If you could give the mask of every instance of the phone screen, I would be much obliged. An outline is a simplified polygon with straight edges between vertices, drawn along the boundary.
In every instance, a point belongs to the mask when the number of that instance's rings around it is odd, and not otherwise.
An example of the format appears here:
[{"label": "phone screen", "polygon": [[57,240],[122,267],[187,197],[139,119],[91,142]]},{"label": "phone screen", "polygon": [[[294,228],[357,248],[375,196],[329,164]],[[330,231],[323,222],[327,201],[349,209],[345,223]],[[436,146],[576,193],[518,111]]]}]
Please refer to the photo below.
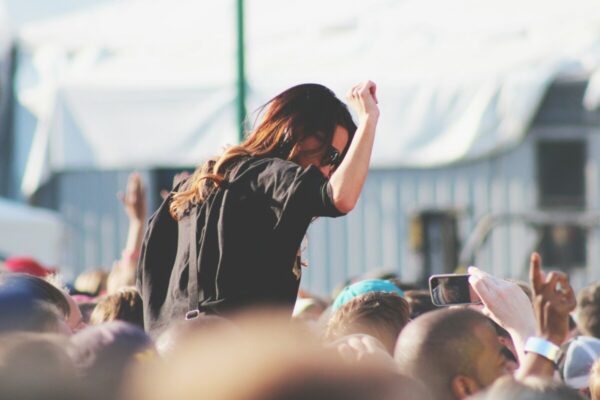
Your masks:
[{"label": "phone screen", "polygon": [[465,274],[464,275],[457,274],[453,275],[434,275],[429,278],[430,289],[430,293],[432,301],[436,306],[446,306],[460,304],[481,304],[480,300],[477,295],[472,289],[468,281],[469,275]]}]

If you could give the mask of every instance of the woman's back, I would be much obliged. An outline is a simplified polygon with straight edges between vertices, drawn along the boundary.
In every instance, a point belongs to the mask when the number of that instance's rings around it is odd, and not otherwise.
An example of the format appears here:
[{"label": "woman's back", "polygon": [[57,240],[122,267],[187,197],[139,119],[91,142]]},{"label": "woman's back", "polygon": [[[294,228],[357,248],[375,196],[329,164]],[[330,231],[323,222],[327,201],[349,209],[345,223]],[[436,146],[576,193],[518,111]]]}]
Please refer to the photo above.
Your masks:
[{"label": "woman's back", "polygon": [[[327,193],[327,180],[316,167],[304,169],[292,162],[275,158],[259,158],[249,157],[240,162],[230,173],[226,182],[212,192],[197,208],[196,232],[197,236],[199,312],[224,314],[244,308],[264,304],[293,308],[300,280],[297,265],[298,252],[308,226],[314,217],[343,215],[333,206]],[[152,326],[176,318],[183,318],[188,309],[188,272],[190,248],[192,214],[187,214],[178,222],[177,237],[177,251],[166,292],[154,306],[159,312],[148,323]],[[157,294],[145,290],[144,297],[157,298]]]}]

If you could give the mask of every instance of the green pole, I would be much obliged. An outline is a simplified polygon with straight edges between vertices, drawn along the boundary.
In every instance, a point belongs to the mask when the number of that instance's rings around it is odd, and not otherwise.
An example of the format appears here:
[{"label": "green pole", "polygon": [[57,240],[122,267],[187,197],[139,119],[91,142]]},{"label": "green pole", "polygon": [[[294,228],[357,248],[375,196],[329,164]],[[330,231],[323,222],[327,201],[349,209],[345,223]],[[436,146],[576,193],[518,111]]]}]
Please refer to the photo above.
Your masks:
[{"label": "green pole", "polygon": [[245,134],[245,130],[246,108],[245,104],[246,92],[245,67],[244,25],[244,7],[243,0],[236,0],[237,41],[237,119],[239,131],[238,132],[238,138],[240,143],[244,140]]}]

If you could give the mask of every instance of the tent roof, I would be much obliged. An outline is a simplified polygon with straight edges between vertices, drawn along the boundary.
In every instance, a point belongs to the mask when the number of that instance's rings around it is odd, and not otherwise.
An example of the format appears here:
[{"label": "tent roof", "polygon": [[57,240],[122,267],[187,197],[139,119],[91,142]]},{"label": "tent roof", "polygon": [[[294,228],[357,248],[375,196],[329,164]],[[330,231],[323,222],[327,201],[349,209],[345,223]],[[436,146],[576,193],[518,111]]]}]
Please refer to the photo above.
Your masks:
[{"label": "tent roof", "polygon": [[[594,70],[600,63],[600,4],[595,0],[550,1],[544,0],[456,0],[296,1],[246,0],[246,44],[250,110],[282,90],[297,83],[313,81],[328,85],[341,97],[355,82],[369,78],[378,84],[381,114],[372,165],[383,167],[430,167],[483,156],[512,147],[521,141],[550,83],[557,75]],[[103,152],[120,144],[110,136],[155,137],[161,133],[149,128],[185,118],[189,122],[171,134],[172,151],[184,146],[205,151],[157,158],[161,164],[176,165],[193,158],[198,161],[235,139],[235,24],[233,1],[165,0],[134,0],[112,3],[43,23],[25,26],[20,32],[20,41],[32,54],[31,62],[41,78],[38,84],[23,78],[17,91],[20,101],[46,122],[41,133],[51,171],[85,167],[112,168],[156,166],[156,152],[136,153],[136,160],[112,157]],[[110,101],[118,104],[123,115],[107,119]],[[85,153],[75,143],[80,141],[95,145]],[[179,114],[158,111],[162,106]]]}]

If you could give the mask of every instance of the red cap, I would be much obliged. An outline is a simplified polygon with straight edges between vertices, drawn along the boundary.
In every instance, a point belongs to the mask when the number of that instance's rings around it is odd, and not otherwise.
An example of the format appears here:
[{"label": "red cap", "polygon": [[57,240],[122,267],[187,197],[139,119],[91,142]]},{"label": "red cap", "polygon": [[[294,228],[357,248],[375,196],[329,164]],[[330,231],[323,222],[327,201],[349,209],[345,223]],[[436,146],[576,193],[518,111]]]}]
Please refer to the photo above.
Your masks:
[{"label": "red cap", "polygon": [[8,257],[4,262],[4,267],[7,271],[17,273],[25,273],[36,276],[40,277],[44,277],[48,275],[52,274],[56,272],[56,270],[52,268],[48,268],[43,266],[33,258],[25,257]]}]

